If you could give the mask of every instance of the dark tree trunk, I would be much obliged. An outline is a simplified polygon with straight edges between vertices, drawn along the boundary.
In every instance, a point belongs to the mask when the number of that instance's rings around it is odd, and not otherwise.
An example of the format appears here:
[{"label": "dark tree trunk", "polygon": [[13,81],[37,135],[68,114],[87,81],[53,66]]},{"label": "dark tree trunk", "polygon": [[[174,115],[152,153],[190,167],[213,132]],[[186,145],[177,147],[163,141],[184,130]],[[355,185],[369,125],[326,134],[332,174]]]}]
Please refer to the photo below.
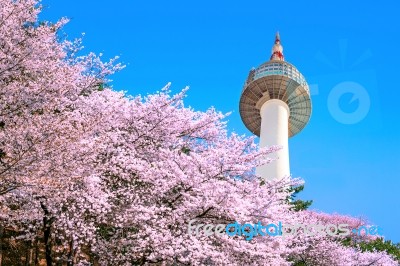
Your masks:
[{"label": "dark tree trunk", "polygon": [[35,246],[35,252],[34,265],[37,266],[39,265],[39,260],[40,244],[39,240],[36,240],[35,243],[36,243]]},{"label": "dark tree trunk", "polygon": [[40,203],[41,207],[44,212],[43,221],[44,245],[45,243],[45,257],[47,266],[52,266],[52,251],[51,232],[51,227],[53,220],[54,219],[49,217],[50,214],[45,204],[44,204],[42,200]]},{"label": "dark tree trunk", "polygon": [[68,257],[67,266],[73,266],[74,264],[74,259],[73,240],[72,238],[69,244],[69,252]]},{"label": "dark tree trunk", "polygon": [[3,226],[0,225],[0,266],[2,266],[3,256],[3,245],[2,247],[3,240],[3,236],[4,230]]},{"label": "dark tree trunk", "polygon": [[26,242],[25,259],[25,266],[30,266],[31,255],[30,254],[31,249],[31,245],[30,241],[28,241]]}]

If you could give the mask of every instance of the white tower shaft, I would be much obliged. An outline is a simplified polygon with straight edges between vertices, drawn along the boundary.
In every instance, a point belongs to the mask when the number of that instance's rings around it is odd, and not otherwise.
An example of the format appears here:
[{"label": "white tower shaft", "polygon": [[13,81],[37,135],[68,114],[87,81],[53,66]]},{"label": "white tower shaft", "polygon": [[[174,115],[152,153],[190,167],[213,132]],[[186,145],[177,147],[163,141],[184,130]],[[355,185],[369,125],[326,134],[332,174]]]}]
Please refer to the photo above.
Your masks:
[{"label": "white tower shaft", "polygon": [[280,150],[271,154],[268,157],[275,159],[274,161],[265,165],[261,166],[256,169],[256,174],[267,180],[277,179],[278,180],[290,174],[289,161],[288,130],[288,121],[290,112],[287,104],[281,100],[277,99],[270,99],[263,104],[260,110],[261,120],[260,143],[259,142],[260,147],[281,146]]}]

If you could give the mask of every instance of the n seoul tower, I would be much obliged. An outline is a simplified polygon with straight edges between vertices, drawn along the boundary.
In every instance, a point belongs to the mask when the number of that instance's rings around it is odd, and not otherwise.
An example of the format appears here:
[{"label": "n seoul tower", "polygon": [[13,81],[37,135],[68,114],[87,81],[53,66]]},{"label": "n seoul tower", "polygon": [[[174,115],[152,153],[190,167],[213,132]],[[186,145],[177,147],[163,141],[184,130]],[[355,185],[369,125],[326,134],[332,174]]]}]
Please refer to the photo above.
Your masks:
[{"label": "n seoul tower", "polygon": [[246,127],[254,134],[260,137],[259,147],[281,146],[282,148],[269,158],[277,159],[270,163],[257,168],[256,173],[263,178],[267,180],[280,179],[286,176],[290,175],[288,138],[293,136],[300,132],[306,125],[310,119],[311,111],[311,101],[308,84],[302,74],[291,64],[284,61],[283,50],[280,39],[279,33],[277,33],[271,54],[270,60],[251,70],[245,83],[240,98],[240,112],[241,118]]}]

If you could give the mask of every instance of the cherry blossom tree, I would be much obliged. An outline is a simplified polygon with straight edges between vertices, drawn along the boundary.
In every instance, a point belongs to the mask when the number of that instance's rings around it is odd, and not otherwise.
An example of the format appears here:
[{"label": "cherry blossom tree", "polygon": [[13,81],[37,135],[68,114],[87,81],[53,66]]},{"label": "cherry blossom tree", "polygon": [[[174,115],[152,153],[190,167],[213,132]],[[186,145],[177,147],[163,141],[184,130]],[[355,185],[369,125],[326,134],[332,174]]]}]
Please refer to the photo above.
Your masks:
[{"label": "cherry blossom tree", "polygon": [[254,175],[253,168],[262,162],[261,158],[274,150],[258,150],[253,139],[226,133],[226,124],[220,120],[224,117],[212,109],[205,113],[200,113],[184,107],[181,94],[171,97],[162,92],[143,99],[136,97],[127,102],[128,113],[118,104],[120,112],[113,111],[119,118],[110,133],[103,135],[100,157],[102,170],[99,182],[113,199],[111,220],[101,226],[102,230],[92,248],[103,264],[128,265],[132,264],[225,265],[283,265],[303,262],[309,265],[397,265],[390,256],[381,252],[364,253],[354,248],[345,247],[339,242],[345,237],[338,235],[312,235],[298,234],[285,237],[256,237],[249,241],[242,236],[231,237],[223,236],[192,235],[188,233],[188,225],[193,218],[202,224],[228,224],[236,221],[242,224],[270,223],[331,224],[347,223],[352,229],[365,224],[365,221],[345,216],[306,212],[294,212],[286,200],[288,196],[286,186],[301,184],[300,180],[288,179],[277,182],[265,182]]},{"label": "cherry blossom tree", "polygon": [[[90,157],[95,154],[87,136],[92,136],[92,128],[96,126],[101,117],[83,108],[84,98],[107,82],[107,76],[122,67],[114,64],[114,59],[107,63],[103,63],[100,58],[92,53],[86,56],[77,56],[80,46],[80,40],[70,41],[61,39],[60,30],[67,20],[63,19],[55,23],[39,22],[38,15],[41,9],[37,1],[22,0],[20,1],[1,1],[0,10],[0,172],[0,202],[2,227],[10,228],[16,231],[25,231],[27,240],[34,242],[38,239],[35,231],[40,230],[44,237],[46,249],[46,260],[51,262],[51,243],[53,224],[57,213],[51,207],[71,196],[68,192],[72,189],[76,192],[76,185],[92,175]],[[66,197],[59,197],[60,193]]]}]

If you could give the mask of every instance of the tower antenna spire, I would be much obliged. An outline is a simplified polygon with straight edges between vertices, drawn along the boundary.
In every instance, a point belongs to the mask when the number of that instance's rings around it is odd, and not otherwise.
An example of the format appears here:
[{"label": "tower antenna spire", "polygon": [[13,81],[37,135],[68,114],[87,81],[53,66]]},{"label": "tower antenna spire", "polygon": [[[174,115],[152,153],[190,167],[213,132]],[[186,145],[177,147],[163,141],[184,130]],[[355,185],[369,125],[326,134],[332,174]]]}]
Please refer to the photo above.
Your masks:
[{"label": "tower antenna spire", "polygon": [[277,32],[275,36],[275,42],[272,48],[270,60],[275,60],[284,61],[283,48],[281,44],[279,32]]}]

